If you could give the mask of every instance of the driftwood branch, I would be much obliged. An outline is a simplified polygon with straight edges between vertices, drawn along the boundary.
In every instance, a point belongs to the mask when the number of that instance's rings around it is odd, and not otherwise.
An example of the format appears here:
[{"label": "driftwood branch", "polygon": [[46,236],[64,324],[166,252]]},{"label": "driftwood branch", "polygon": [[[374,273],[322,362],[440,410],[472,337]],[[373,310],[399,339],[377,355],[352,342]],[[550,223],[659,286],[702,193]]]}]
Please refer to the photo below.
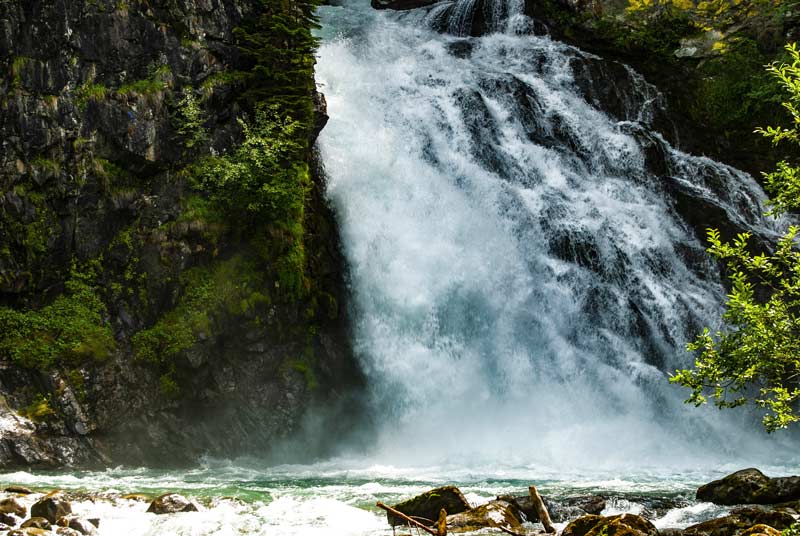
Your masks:
[{"label": "driftwood branch", "polygon": [[439,517],[437,523],[437,536],[447,536],[447,513],[445,508],[441,508],[439,513]]},{"label": "driftwood branch", "polygon": [[432,536],[440,536],[439,532],[433,530],[403,513],[382,503],[383,502],[377,502],[376,506],[406,521],[409,525],[414,526],[423,530]]},{"label": "driftwood branch", "polygon": [[553,524],[542,498],[534,486],[529,486],[529,494],[540,521],[544,527],[545,531],[548,533],[556,533],[557,531]]}]

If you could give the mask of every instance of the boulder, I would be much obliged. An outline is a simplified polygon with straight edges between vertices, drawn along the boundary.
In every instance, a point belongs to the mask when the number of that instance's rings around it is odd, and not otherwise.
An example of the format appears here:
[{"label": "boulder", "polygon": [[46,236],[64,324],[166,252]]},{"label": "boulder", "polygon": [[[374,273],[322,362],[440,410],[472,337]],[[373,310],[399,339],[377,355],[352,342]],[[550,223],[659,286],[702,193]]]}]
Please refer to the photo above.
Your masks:
[{"label": "boulder", "polygon": [[457,514],[447,516],[447,525],[448,533],[454,533],[473,532],[485,528],[499,528],[518,533],[522,531],[522,522],[518,514],[519,510],[514,504],[503,500],[495,500],[488,503]]},{"label": "boulder", "polygon": [[55,525],[58,519],[72,513],[71,503],[66,499],[62,492],[58,491],[53,491],[37,501],[31,508],[30,512],[32,517],[41,517],[47,519],[51,524]]},{"label": "boulder", "polygon": [[659,536],[658,530],[652,523],[640,516],[633,514],[623,514],[607,517],[596,515],[590,515],[584,516],[568,524],[562,532],[562,536]]},{"label": "boulder", "polygon": [[8,498],[0,500],[0,513],[5,514],[12,514],[23,517],[27,514],[27,508],[16,499],[14,498]]},{"label": "boulder", "polygon": [[696,495],[698,500],[724,505],[747,504],[772,504],[800,500],[800,476],[769,478],[756,468],[750,468],[735,472],[723,478],[704,485],[699,488]]},{"label": "boulder", "polygon": [[584,496],[570,497],[565,499],[564,503],[569,506],[573,506],[579,508],[588,514],[599,515],[606,508],[606,497],[595,495],[590,495],[588,496]]},{"label": "boulder", "polygon": [[5,488],[4,491],[8,493],[14,493],[18,494],[25,495],[33,493],[30,489],[20,486],[13,485]]},{"label": "boulder", "polygon": [[146,502],[150,501],[150,499],[147,495],[141,494],[128,494],[121,496],[121,499],[136,501],[142,502]]},{"label": "boulder", "polygon": [[73,529],[66,527],[58,527],[60,528],[56,529],[56,534],[60,536],[81,536],[81,533]]},{"label": "boulder", "polygon": [[794,523],[794,517],[786,512],[776,511],[769,511],[753,507],[735,509],[731,515],[707,521],[687,527],[683,532],[684,536],[742,536],[754,526],[765,525],[779,531],[786,529]]},{"label": "boulder", "polygon": [[0,513],[0,524],[6,525],[12,527],[16,526],[20,520],[19,518],[12,514]]},{"label": "boulder", "polygon": [[758,524],[753,526],[742,533],[742,536],[780,536],[782,532],[770,526],[762,524]]},{"label": "boulder", "polygon": [[90,520],[72,515],[74,516],[67,516],[60,519],[58,524],[76,531],[84,535],[93,536],[97,534],[97,530],[96,525],[91,522]]},{"label": "boulder", "polygon": [[167,493],[156,498],[150,505],[146,512],[158,514],[168,514],[182,512],[196,512],[202,509],[196,502],[176,493]]},{"label": "boulder", "polygon": [[22,523],[23,524],[19,527],[23,529],[28,528],[35,528],[45,530],[50,530],[51,524],[46,518],[40,517],[33,517]]},{"label": "boulder", "polygon": [[[457,487],[453,486],[445,486],[428,491],[413,498],[394,505],[393,508],[408,516],[415,518],[424,523],[432,525],[438,518],[440,510],[444,508],[448,514],[456,514],[464,512],[470,509],[470,505]],[[403,520],[387,512],[387,518],[390,525],[394,526],[406,524]]]}]

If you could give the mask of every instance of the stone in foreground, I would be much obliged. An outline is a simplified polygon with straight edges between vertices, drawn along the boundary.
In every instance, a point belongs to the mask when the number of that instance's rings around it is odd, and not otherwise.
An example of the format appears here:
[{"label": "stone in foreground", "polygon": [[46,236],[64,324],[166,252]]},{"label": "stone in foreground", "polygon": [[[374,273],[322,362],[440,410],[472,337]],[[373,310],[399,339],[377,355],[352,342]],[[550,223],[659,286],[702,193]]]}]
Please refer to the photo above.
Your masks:
[{"label": "stone in foreground", "polygon": [[588,515],[577,519],[567,525],[562,533],[563,536],[659,536],[658,530],[652,523],[640,516],[632,514],[623,514],[607,517],[596,515]]},{"label": "stone in foreground", "polygon": [[723,478],[704,485],[699,488],[696,495],[698,500],[724,505],[749,504],[774,504],[796,500],[800,500],[800,476],[769,478],[756,468],[748,468],[731,474]]},{"label": "stone in foreground", "polygon": [[188,499],[180,494],[174,493],[167,493],[155,499],[150,505],[146,512],[158,514],[168,514],[182,512],[195,512],[200,511],[200,506],[194,501]]},{"label": "stone in foreground", "polygon": [[518,508],[511,503],[503,500],[495,500],[467,511],[447,516],[447,526],[448,532],[459,533],[477,531],[486,528],[499,528],[518,533],[523,532],[522,523],[518,514]]},{"label": "stone in foreground", "polygon": [[31,507],[31,517],[41,517],[47,519],[52,525],[56,524],[58,519],[72,513],[71,505],[60,491],[53,491],[42,498]]},{"label": "stone in foreground", "polygon": [[[456,486],[445,486],[428,491],[413,498],[394,505],[393,508],[427,525],[432,525],[438,518],[440,509],[444,508],[448,514],[457,514],[469,510],[470,506],[466,499]],[[404,520],[387,512],[387,520],[391,526],[405,525]]]}]

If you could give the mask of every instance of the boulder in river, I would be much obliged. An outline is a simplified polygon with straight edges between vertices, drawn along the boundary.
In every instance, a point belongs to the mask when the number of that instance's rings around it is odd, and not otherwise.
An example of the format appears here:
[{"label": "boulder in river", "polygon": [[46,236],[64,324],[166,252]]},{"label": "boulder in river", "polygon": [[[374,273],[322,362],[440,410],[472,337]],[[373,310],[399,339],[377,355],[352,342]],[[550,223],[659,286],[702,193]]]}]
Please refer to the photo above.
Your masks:
[{"label": "boulder in river", "polygon": [[748,507],[734,510],[729,516],[710,520],[690,526],[683,531],[684,536],[742,536],[756,526],[765,525],[774,529],[781,531],[791,526],[794,522],[793,516],[785,512],[764,510],[756,507]]},{"label": "boulder in river", "polygon": [[14,493],[22,495],[27,495],[33,493],[31,490],[25,487],[14,485],[5,488],[4,491],[8,493]]},{"label": "boulder in river", "polygon": [[519,516],[517,507],[512,503],[502,500],[495,500],[488,503],[457,514],[447,516],[447,526],[448,532],[458,533],[475,531],[485,528],[499,528],[518,533],[522,531],[522,523]]},{"label": "boulder in river", "polygon": [[87,536],[93,536],[97,534],[97,528],[90,520],[72,515],[64,517],[59,520],[59,525],[69,528]]},{"label": "boulder in river", "polygon": [[42,517],[32,517],[21,524],[20,528],[24,529],[29,528],[35,528],[45,530],[51,530],[51,524],[46,518]]},{"label": "boulder in river", "polygon": [[741,536],[780,536],[782,532],[770,526],[762,524],[758,524],[743,532]]},{"label": "boulder in river", "polygon": [[168,514],[182,512],[196,512],[201,510],[200,505],[196,502],[176,493],[168,493],[160,496],[153,501],[148,508],[147,512],[158,514]]},{"label": "boulder in river", "polygon": [[[448,514],[457,514],[469,510],[470,506],[465,497],[456,486],[445,486],[428,491],[393,506],[394,509],[425,524],[432,525],[438,518],[440,510],[444,508]],[[390,525],[394,526],[406,524],[403,520],[387,512],[387,518]]]},{"label": "boulder in river", "polygon": [[562,532],[562,536],[659,536],[658,530],[652,523],[640,516],[633,514],[623,514],[607,517],[596,515],[589,515],[579,518],[568,524]]},{"label": "boulder in river", "polygon": [[748,468],[731,474],[723,478],[704,485],[699,488],[696,495],[698,500],[710,502],[722,505],[749,504],[774,504],[796,500],[800,500],[800,476],[779,477],[773,478],[768,477],[756,468]]},{"label": "boulder in river", "polygon": [[81,533],[75,530],[68,527],[60,527],[56,529],[56,534],[59,536],[81,536]]},{"label": "boulder in river", "polygon": [[12,514],[23,517],[27,514],[27,508],[16,499],[14,498],[7,498],[0,500],[0,513],[5,514]]},{"label": "boulder in river", "polygon": [[46,519],[52,524],[56,524],[57,520],[72,513],[71,505],[62,492],[57,490],[46,495],[37,501],[31,508],[31,517],[42,517]]}]

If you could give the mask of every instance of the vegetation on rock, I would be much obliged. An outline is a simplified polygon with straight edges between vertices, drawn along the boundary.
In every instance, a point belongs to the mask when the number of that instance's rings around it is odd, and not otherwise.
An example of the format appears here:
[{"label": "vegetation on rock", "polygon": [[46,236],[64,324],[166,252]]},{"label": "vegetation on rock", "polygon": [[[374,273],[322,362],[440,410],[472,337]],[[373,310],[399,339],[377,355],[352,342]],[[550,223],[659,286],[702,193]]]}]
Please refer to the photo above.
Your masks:
[{"label": "vegetation on rock", "polygon": [[[724,262],[732,286],[723,318],[728,327],[713,334],[708,328],[687,346],[689,350],[698,353],[695,368],[676,371],[671,381],[691,389],[692,393],[687,401],[701,406],[710,396],[718,407],[725,408],[740,406],[750,401],[767,410],[762,422],[768,431],[774,431],[800,420],[795,404],[800,398],[800,254],[797,238],[800,228],[792,225],[770,253],[751,253],[750,233],[739,234],[732,242],[723,242],[718,231],[709,229],[710,254]],[[786,47],[792,59],[791,63],[775,64],[769,70],[778,79],[790,95],[784,106],[792,116],[792,128],[768,127],[757,131],[777,143],[784,141],[800,144],[800,54],[794,44]],[[800,209],[800,168],[794,163],[782,161],[775,172],[766,174],[768,191],[772,194],[772,215]]]}]

